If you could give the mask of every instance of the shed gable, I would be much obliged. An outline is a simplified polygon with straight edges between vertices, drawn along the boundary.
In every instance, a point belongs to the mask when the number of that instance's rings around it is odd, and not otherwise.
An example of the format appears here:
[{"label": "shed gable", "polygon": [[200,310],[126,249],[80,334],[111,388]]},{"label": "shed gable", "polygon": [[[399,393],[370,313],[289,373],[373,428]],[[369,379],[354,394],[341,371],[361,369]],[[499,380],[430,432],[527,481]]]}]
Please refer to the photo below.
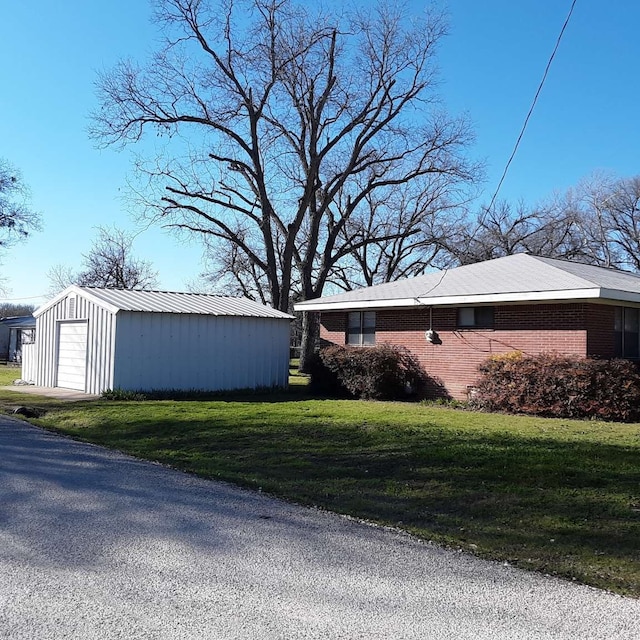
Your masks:
[{"label": "shed gable", "polygon": [[[78,362],[74,363],[76,370],[75,378],[71,381],[72,387],[96,394],[112,386],[113,380],[113,359],[115,328],[115,314],[82,294],[77,287],[73,287],[36,311],[36,348],[34,380],[36,385],[52,387],[68,385],[69,364],[67,351],[60,352],[60,338],[62,325],[81,321],[86,327],[85,369],[81,375],[77,370]],[[78,376],[84,376],[84,384],[82,388]],[[63,359],[63,370],[59,369]],[[63,339],[66,331],[62,329]],[[62,383],[59,381],[62,372]]]}]

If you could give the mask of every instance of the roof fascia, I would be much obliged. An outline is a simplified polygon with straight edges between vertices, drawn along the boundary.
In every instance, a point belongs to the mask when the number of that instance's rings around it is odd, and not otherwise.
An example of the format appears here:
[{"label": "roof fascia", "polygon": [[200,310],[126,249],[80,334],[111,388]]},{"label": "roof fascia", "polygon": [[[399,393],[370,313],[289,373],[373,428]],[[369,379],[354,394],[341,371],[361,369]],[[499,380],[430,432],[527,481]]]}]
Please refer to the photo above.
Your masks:
[{"label": "roof fascia", "polygon": [[[383,300],[370,300],[331,302],[311,301],[294,305],[295,311],[320,311],[399,308],[421,307],[428,306],[451,306],[510,303],[542,302],[568,300],[574,301],[581,300],[590,300],[607,297],[611,298],[615,294],[624,294],[628,293],[613,290],[603,290],[599,288],[581,289],[533,292],[527,292],[492,294],[481,294],[458,296],[424,297]],[[628,300],[640,301],[640,294],[626,294],[635,297]],[[606,291],[608,295],[602,295]]]},{"label": "roof fascia", "polygon": [[38,317],[67,296],[74,293],[86,298],[95,304],[114,314],[118,312],[121,308],[106,302],[94,294],[89,290],[80,287],[76,285],[71,285],[65,289],[33,312],[34,317]]},{"label": "roof fascia", "polygon": [[71,285],[66,288],[60,292],[51,299],[44,303],[33,312],[34,317],[38,317],[50,308],[66,297],[72,292],[79,293],[79,288],[75,285]]},{"label": "roof fascia", "polygon": [[602,298],[614,301],[640,303],[640,293],[636,293],[632,292],[619,290],[615,289],[601,289],[601,296]]}]

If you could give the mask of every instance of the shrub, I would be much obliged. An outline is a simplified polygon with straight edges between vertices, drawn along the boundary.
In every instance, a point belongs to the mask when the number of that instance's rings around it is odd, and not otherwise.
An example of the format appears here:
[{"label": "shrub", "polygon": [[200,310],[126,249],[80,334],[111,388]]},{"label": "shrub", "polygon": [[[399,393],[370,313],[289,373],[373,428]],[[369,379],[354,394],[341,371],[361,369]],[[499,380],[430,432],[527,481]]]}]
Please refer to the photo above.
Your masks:
[{"label": "shrub", "polygon": [[352,397],[368,399],[396,399],[423,395],[430,381],[417,360],[406,348],[387,344],[363,348],[333,345],[322,349],[311,363],[310,370],[311,377],[310,388],[312,392],[341,397]]},{"label": "shrub", "polygon": [[310,393],[318,395],[336,398],[353,398],[353,396],[341,383],[337,371],[330,368],[326,365],[323,356],[324,352],[334,347],[326,347],[317,352],[309,359],[306,370],[309,375],[309,382],[308,389]]},{"label": "shrub", "polygon": [[478,407],[493,410],[557,417],[594,418],[606,420],[630,421],[640,419],[640,374],[635,364],[625,360],[599,360],[546,353],[525,358],[522,354],[512,353],[491,357],[480,366],[481,375],[473,402]]}]

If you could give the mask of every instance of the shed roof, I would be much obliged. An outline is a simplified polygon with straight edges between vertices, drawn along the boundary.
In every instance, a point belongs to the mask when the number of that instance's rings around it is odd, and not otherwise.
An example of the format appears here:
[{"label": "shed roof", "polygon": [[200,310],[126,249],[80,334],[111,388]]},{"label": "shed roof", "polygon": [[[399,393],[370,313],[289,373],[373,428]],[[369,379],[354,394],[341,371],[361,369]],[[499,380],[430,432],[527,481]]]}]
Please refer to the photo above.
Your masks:
[{"label": "shed roof", "polygon": [[583,300],[599,299],[640,303],[640,276],[628,272],[561,260],[538,257],[527,254],[518,254],[415,277],[303,302],[295,305],[295,309],[313,311],[368,308],[401,307],[432,305],[482,304],[535,301]]},{"label": "shed roof", "polygon": [[159,291],[146,291],[82,287],[72,285],[35,311],[33,316],[39,316],[61,299],[73,293],[87,297],[97,304],[115,313],[122,311],[157,313],[194,314],[205,315],[292,319],[290,315],[245,298],[241,298],[203,294]]}]

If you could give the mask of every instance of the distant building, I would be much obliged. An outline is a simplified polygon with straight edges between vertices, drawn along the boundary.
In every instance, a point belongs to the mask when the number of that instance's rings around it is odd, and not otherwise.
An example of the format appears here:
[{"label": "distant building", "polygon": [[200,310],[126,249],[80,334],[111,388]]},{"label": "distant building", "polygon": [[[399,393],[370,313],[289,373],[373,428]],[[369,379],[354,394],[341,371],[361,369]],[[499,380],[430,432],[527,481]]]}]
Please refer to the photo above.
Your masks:
[{"label": "distant building", "polygon": [[4,318],[0,319],[0,361],[21,363],[22,357],[22,345],[33,343],[35,339],[35,333],[36,321],[33,315]]}]

